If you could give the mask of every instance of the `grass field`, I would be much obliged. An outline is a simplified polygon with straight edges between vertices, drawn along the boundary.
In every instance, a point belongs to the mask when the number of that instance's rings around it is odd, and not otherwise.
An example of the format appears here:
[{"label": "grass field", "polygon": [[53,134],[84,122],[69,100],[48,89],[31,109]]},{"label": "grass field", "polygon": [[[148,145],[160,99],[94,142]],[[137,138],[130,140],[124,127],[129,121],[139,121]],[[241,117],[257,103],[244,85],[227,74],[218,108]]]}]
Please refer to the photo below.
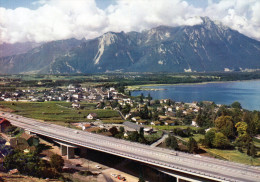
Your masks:
[{"label": "grass field", "polygon": [[[214,156],[214,155],[219,156],[227,160],[239,163],[250,165],[260,166],[260,157],[253,158],[247,155],[245,150],[244,153],[242,153],[237,150],[228,150],[212,149],[208,149],[204,148],[207,152]],[[260,152],[258,152],[258,157],[260,154]]]},{"label": "grass field", "polygon": [[[243,153],[242,153],[237,150],[224,150],[218,149],[206,148],[200,145],[200,148],[204,149],[204,150],[212,156],[217,158],[226,160],[239,163],[250,165],[260,166],[260,150],[258,150],[257,155],[257,157],[253,158],[247,155],[245,150]],[[194,134],[193,138],[198,142],[199,140],[204,138],[204,135],[200,134]],[[254,142],[255,146],[259,148],[260,144],[260,140],[258,139],[254,139]],[[188,137],[186,138],[182,138],[186,141],[190,140],[189,139]]]},{"label": "grass field", "polygon": [[189,128],[188,127],[194,130],[195,130],[199,129],[197,127],[189,126],[182,126],[178,125],[174,126],[165,126],[167,125],[159,126],[155,126],[149,125],[149,127],[150,127],[161,130],[172,130],[176,128],[185,129]]},{"label": "grass field", "polygon": [[5,107],[10,108],[16,112],[16,114],[18,114],[27,117],[46,121],[51,122],[57,122],[57,124],[67,123],[72,122],[80,122],[87,121],[86,116],[90,113],[95,113],[97,114],[99,119],[108,121],[109,119],[110,123],[112,123],[114,119],[116,123],[118,123],[120,119],[122,123],[123,122],[120,117],[117,111],[111,110],[95,109],[95,104],[91,103],[86,103],[82,102],[81,105],[84,109],[74,109],[71,107],[71,103],[65,102],[56,102],[50,101],[52,102],[0,102],[0,106],[1,105]]}]

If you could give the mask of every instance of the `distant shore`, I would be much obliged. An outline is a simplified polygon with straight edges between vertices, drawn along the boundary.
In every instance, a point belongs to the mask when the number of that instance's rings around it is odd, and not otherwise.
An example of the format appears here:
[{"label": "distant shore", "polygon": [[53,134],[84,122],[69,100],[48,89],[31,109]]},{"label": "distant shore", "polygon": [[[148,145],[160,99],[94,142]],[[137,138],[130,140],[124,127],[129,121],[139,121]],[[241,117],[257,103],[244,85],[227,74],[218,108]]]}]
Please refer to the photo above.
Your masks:
[{"label": "distant shore", "polygon": [[163,86],[176,85],[201,85],[215,83],[224,83],[237,82],[241,82],[256,81],[260,81],[260,79],[252,79],[250,80],[242,80],[226,81],[209,81],[205,82],[191,83],[184,83],[168,84],[149,84],[141,85],[127,86],[127,90],[132,91],[142,91],[144,90],[153,91],[166,90],[161,88],[160,89],[154,88],[146,88],[149,87]]}]

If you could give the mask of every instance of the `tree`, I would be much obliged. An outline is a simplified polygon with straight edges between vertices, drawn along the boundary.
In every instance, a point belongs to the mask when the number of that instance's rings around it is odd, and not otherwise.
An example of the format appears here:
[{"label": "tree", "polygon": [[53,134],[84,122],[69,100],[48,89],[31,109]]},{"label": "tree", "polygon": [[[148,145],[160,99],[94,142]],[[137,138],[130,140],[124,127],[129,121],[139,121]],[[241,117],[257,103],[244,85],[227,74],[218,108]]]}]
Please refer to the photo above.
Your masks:
[{"label": "tree", "polygon": [[152,98],[149,92],[147,98],[150,102],[152,99]]},{"label": "tree", "polygon": [[213,146],[217,148],[224,149],[226,149],[230,147],[230,143],[228,139],[223,133],[219,132],[215,134],[215,137],[213,141]]},{"label": "tree", "polygon": [[139,135],[137,131],[132,132],[131,134],[129,134],[128,138],[130,141],[137,142],[139,138]]},{"label": "tree", "polygon": [[222,133],[229,138],[233,138],[234,137],[234,133],[233,128],[234,128],[232,120],[232,117],[230,116],[223,116],[223,115],[219,117],[215,120],[214,124],[215,122],[215,127],[216,127],[218,131]]},{"label": "tree", "polygon": [[256,127],[256,123],[254,122],[250,112],[244,112],[243,119],[242,118],[243,122],[247,123],[247,132],[252,138],[255,134],[256,135],[257,132]]},{"label": "tree", "polygon": [[120,126],[119,129],[120,133],[124,133],[125,131],[124,127],[122,126]]},{"label": "tree", "polygon": [[204,141],[204,145],[208,147],[213,147],[213,143],[215,136],[216,130],[215,129],[211,129],[207,132],[206,132]]},{"label": "tree", "polygon": [[118,92],[123,93],[124,93],[125,89],[125,87],[124,86],[120,86],[117,88]]},{"label": "tree", "polygon": [[142,126],[139,131],[140,136],[143,137],[144,137],[144,128]]},{"label": "tree", "polygon": [[140,103],[143,103],[144,101],[143,102],[144,96],[142,92],[140,98]]},{"label": "tree", "polygon": [[166,139],[166,146],[171,148],[175,150],[179,150],[179,147],[176,137],[175,137],[171,135]]},{"label": "tree", "polygon": [[202,113],[202,111],[200,108],[198,114],[196,118],[196,124],[197,122],[198,126],[202,127],[200,126],[203,126],[204,120]]},{"label": "tree", "polygon": [[140,117],[143,119],[149,119],[149,111],[147,105],[143,106],[145,107],[140,111]]},{"label": "tree", "polygon": [[240,103],[236,101],[232,103],[231,106],[233,108],[242,109],[242,107]]},{"label": "tree", "polygon": [[105,103],[104,102],[100,102],[98,108],[103,109],[105,107]]},{"label": "tree", "polygon": [[154,112],[152,116],[152,119],[156,121],[160,120],[159,119],[159,115],[157,110],[155,111]]},{"label": "tree", "polygon": [[254,157],[256,156],[257,152],[253,143],[251,143],[251,144],[248,151],[247,152],[248,155]]},{"label": "tree", "polygon": [[109,129],[109,131],[112,135],[113,136],[117,135],[119,133],[116,127],[114,125],[113,127]]},{"label": "tree", "polygon": [[118,101],[117,100],[113,100],[111,104],[112,109],[113,108],[116,108],[118,105]]},{"label": "tree", "polygon": [[55,168],[58,172],[61,172],[64,165],[64,161],[62,157],[61,156],[57,154],[53,154],[50,158],[50,163],[51,167]]},{"label": "tree", "polygon": [[197,151],[198,149],[198,145],[195,139],[191,137],[190,136],[188,143],[187,142],[188,151],[189,153],[193,153]]},{"label": "tree", "polygon": [[125,115],[129,113],[131,109],[131,106],[128,104],[127,104],[123,107],[122,112],[124,115]]}]

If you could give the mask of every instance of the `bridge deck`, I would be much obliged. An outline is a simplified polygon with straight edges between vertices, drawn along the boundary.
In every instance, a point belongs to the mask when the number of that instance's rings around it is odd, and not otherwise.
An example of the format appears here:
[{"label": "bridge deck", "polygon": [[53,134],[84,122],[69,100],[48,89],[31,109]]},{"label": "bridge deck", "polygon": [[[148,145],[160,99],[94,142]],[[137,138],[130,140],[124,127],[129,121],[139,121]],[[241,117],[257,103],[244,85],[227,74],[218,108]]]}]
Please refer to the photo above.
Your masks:
[{"label": "bridge deck", "polygon": [[33,119],[27,118],[9,113],[2,112],[1,115],[7,119],[14,125],[28,130],[35,133],[39,134],[61,141],[74,145],[93,149],[123,157],[141,162],[168,170],[176,171],[207,179],[218,181],[230,181],[253,182],[260,181],[260,168],[226,161],[205,157],[198,156],[181,152],[177,152],[177,155],[171,150],[154,147],[149,146],[104,136],[83,131],[81,131],[52,124],[37,121]]}]

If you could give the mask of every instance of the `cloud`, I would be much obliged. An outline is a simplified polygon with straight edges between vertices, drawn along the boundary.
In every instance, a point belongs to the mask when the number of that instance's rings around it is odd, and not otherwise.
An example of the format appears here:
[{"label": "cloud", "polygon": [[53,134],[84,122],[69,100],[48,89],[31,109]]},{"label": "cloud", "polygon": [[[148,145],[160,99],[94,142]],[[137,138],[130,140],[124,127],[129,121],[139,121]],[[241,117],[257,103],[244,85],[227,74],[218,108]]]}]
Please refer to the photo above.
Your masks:
[{"label": "cloud", "polygon": [[201,23],[199,16],[209,16],[211,19],[220,21],[234,29],[250,37],[260,40],[260,2],[257,0],[221,0],[217,2],[209,0],[207,7],[203,8],[195,7],[187,1],[183,0],[117,0],[114,5],[110,5],[107,9],[103,10],[97,7],[95,0],[40,0],[34,3],[39,5],[38,9],[33,10],[26,8],[8,9],[0,8],[0,43],[6,42],[10,43],[32,41],[40,42],[72,38],[85,38],[87,39],[94,38],[108,31],[140,31],[161,25],[177,26],[184,25],[193,25]]}]

